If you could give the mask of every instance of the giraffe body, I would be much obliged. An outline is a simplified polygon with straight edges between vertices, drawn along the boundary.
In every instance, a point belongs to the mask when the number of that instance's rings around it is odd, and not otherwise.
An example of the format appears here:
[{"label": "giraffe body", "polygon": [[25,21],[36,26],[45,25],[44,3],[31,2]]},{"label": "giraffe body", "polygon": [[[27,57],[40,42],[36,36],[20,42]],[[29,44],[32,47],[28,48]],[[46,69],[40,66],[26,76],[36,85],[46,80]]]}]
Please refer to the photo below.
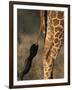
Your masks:
[{"label": "giraffe body", "polygon": [[53,74],[54,62],[56,59],[62,46],[64,42],[64,12],[60,11],[47,11],[47,31],[45,40],[44,51],[43,61],[44,75],[44,79],[49,79],[53,78]]}]

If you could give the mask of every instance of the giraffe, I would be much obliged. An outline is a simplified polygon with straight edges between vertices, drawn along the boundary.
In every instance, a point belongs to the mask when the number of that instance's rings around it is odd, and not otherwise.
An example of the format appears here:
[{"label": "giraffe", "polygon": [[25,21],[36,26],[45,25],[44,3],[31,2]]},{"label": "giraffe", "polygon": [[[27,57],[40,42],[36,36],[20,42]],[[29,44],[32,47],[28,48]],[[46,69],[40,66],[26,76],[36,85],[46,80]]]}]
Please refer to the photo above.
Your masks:
[{"label": "giraffe", "polygon": [[[44,47],[43,58],[43,70],[44,74],[43,78],[46,79],[52,79],[53,78],[53,74],[54,62],[56,59],[62,46],[64,43],[64,12],[62,11],[47,11],[47,30],[46,34]],[[45,29],[45,19],[43,18],[44,23],[43,21],[41,24],[41,26],[42,28],[40,29]],[[42,19],[42,15],[40,15],[41,17],[40,18]],[[45,13],[44,10],[43,13]]]}]

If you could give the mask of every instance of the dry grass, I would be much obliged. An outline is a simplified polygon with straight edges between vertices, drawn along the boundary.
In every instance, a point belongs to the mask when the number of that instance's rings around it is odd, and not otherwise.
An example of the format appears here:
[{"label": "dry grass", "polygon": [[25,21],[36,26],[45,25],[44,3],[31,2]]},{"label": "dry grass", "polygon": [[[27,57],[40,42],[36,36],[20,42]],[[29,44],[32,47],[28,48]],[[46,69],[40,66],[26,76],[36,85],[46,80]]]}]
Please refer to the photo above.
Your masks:
[{"label": "dry grass", "polygon": [[[22,73],[20,72],[22,71],[25,64],[25,61],[28,56],[29,56],[29,50],[32,44],[35,43],[36,37],[35,33],[34,35],[23,35],[21,34],[20,40],[21,38],[21,42],[22,43],[18,44],[18,51],[16,52],[18,52],[17,56],[18,60],[17,65],[18,69],[18,73]],[[42,75],[42,71],[43,73],[42,69],[43,71],[42,64],[41,59],[42,61],[41,57],[43,48],[42,50],[43,46],[43,43],[41,39],[39,44],[40,45],[38,51],[38,52],[34,59],[33,58],[32,66],[30,70],[27,75],[26,74],[24,78],[25,80],[36,79],[41,79],[42,77],[41,78]],[[20,79],[19,77],[18,80]]]}]

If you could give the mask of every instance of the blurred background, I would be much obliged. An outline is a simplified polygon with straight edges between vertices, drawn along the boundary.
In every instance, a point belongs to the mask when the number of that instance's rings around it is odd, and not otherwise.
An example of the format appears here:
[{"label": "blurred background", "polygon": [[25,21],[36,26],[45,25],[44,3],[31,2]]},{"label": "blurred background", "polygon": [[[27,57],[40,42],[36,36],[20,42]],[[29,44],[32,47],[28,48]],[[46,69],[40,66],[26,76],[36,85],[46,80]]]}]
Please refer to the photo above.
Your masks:
[{"label": "blurred background", "polygon": [[[17,38],[17,71],[18,75],[17,79],[20,80],[20,77],[19,76],[22,71],[23,71],[27,57],[29,56],[29,52],[31,45],[35,43],[37,38],[38,32],[39,34],[40,24],[40,19],[39,12],[41,11],[36,10],[32,10],[18,9],[17,12],[17,32],[18,30],[17,35],[18,33]],[[37,55],[33,59],[32,65],[30,71],[24,76],[24,80],[32,80],[43,79],[43,70],[42,59],[42,55],[44,43],[44,38],[42,34],[41,35],[39,39],[39,47]],[[64,47],[62,47],[56,61],[55,60],[54,67],[53,78],[63,78],[64,76]]]}]

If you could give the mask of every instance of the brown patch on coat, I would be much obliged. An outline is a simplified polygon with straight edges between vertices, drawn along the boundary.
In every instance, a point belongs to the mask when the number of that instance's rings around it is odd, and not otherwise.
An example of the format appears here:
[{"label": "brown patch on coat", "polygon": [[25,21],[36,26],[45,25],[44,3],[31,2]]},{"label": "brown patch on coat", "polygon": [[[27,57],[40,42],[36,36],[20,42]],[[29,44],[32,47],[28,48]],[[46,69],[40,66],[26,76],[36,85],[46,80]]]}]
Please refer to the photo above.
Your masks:
[{"label": "brown patch on coat", "polygon": [[57,19],[53,19],[53,25],[55,26],[59,24],[59,20]]},{"label": "brown patch on coat", "polygon": [[61,24],[64,28],[64,20],[61,20],[60,22],[60,26]]},{"label": "brown patch on coat", "polygon": [[58,12],[57,16],[60,20],[61,19],[64,17],[64,13],[62,12]]},{"label": "brown patch on coat", "polygon": [[58,26],[58,27],[55,28],[55,32],[64,30],[62,28]]},{"label": "brown patch on coat", "polygon": [[57,12],[53,11],[51,13],[51,18],[55,18],[56,17],[56,13]]}]

